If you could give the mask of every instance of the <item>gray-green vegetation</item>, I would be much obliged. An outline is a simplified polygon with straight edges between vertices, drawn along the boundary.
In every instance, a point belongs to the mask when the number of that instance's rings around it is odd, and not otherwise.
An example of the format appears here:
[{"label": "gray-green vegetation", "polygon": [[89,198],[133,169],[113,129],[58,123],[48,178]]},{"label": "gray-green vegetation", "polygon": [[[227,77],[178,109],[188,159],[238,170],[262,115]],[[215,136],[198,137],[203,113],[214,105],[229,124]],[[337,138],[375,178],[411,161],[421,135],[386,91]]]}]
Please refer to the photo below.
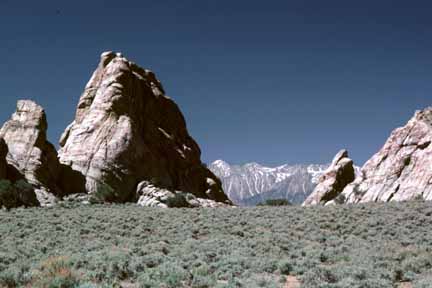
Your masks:
[{"label": "gray-green vegetation", "polygon": [[256,206],[289,206],[293,204],[288,201],[289,200],[284,199],[269,199],[257,204]]},{"label": "gray-green vegetation", "polygon": [[38,202],[32,186],[24,180],[19,180],[14,183],[8,180],[2,179],[0,181],[0,207],[8,208],[21,206],[25,205],[26,206],[37,206]]},{"label": "gray-green vegetation", "polygon": [[296,206],[274,207],[200,209],[169,209],[143,208],[132,205],[101,205],[19,209],[0,211],[0,287],[78,287],[82,288],[100,287],[284,287],[287,277],[296,277],[302,283],[302,287],[356,287],[360,288],[399,287],[400,283],[410,283],[411,287],[432,287],[432,203],[414,201],[401,203],[302,208]]}]

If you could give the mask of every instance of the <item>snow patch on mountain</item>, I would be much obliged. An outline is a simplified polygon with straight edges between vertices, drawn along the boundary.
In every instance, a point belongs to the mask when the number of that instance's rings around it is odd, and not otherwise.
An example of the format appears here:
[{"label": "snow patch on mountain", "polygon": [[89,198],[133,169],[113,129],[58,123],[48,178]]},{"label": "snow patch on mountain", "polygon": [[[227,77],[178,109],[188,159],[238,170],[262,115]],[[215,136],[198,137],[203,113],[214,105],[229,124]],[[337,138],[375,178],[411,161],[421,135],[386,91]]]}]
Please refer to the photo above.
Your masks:
[{"label": "snow patch on mountain", "polygon": [[318,182],[320,175],[327,169],[328,165],[321,165],[317,164],[307,165],[283,165],[276,167],[267,167],[254,162],[243,165],[232,165],[222,160],[218,160],[209,165],[209,169],[222,180],[223,186],[225,192],[232,201],[238,205],[255,205],[260,202],[270,199],[283,198],[288,200],[293,203],[302,203],[313,190]]}]

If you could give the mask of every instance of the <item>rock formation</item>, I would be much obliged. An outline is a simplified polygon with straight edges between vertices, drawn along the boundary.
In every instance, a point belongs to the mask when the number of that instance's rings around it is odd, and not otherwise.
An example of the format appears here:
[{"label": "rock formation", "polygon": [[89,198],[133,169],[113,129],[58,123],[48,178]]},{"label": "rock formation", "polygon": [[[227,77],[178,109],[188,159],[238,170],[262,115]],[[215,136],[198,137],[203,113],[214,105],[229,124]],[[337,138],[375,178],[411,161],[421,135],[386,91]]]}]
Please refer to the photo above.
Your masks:
[{"label": "rock formation", "polygon": [[122,202],[136,200],[142,196],[142,184],[138,188],[138,183],[149,183],[158,189],[191,193],[198,198],[209,199],[218,202],[230,202],[222,190],[220,180],[201,163],[200,156],[201,152],[195,141],[189,136],[184,118],[175,102],[166,96],[163,87],[151,71],[143,69],[129,61],[120,54],[105,52],[101,56],[99,65],[87,85],[79,101],[75,119],[68,127],[60,139],[60,149],[59,154],[60,162],[71,169],[62,173],[62,182],[69,180],[69,186],[65,193],[88,193],[103,201]]},{"label": "rock formation", "polygon": [[362,167],[360,176],[351,184],[346,187],[343,193],[346,202],[351,203],[378,201],[398,201],[409,200],[419,198],[432,201],[432,107],[421,111],[417,111],[412,119],[403,127],[394,130],[382,149],[377,153]]},{"label": "rock formation", "polygon": [[304,201],[303,206],[313,205],[324,204],[335,199],[343,190],[348,184],[354,181],[355,177],[355,170],[353,165],[353,161],[348,157],[348,153],[346,150],[342,150],[337,153],[332,162],[329,168],[320,176],[318,185],[309,197]]},{"label": "rock formation", "polygon": [[37,198],[41,205],[48,205],[53,203],[56,199],[55,194],[59,195],[61,190],[57,185],[58,174],[60,170],[60,166],[55,148],[52,144],[48,142],[46,134],[47,128],[46,116],[44,110],[34,102],[29,100],[20,100],[17,104],[17,109],[10,120],[5,123],[0,131],[0,138],[3,138],[7,146],[7,154],[6,159],[8,164],[7,173],[7,178],[14,182],[23,178],[34,187]]},{"label": "rock formation", "polygon": [[147,181],[144,181],[138,184],[137,191],[139,197],[138,201],[138,205],[142,206],[151,207],[174,208],[188,208],[205,207],[209,208],[220,207],[224,207],[229,206],[221,202],[217,202],[213,200],[200,198],[195,197],[193,194],[180,191],[173,192],[168,190],[156,187],[151,183]]}]

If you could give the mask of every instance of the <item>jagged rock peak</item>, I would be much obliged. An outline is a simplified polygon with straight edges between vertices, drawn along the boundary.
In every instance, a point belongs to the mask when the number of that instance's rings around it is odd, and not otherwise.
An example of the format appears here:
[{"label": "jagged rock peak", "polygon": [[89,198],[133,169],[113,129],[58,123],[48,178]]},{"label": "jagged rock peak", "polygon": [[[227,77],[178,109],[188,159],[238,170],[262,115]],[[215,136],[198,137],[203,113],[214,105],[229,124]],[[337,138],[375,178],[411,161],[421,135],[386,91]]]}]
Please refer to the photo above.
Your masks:
[{"label": "jagged rock peak", "polygon": [[[17,103],[16,112],[12,116],[11,121],[15,121],[18,123],[24,123],[28,126],[32,126],[40,130],[41,133],[46,133],[48,126],[45,112],[43,108],[32,100],[18,100]],[[40,135],[43,136],[45,135]]]},{"label": "jagged rock peak", "polygon": [[[98,66],[85,88],[85,91],[81,97],[77,109],[75,121],[79,123],[82,121],[84,116],[95,100],[98,97],[97,92],[104,93],[102,102],[98,102],[99,108],[106,109],[120,110],[127,107],[120,107],[114,98],[129,88],[122,85],[134,85],[128,80],[142,81],[152,90],[152,96],[157,97],[165,94],[164,90],[160,82],[151,70],[143,69],[134,63],[128,60],[120,53],[116,53],[109,51],[101,54],[100,61]],[[144,94],[141,96],[150,96],[150,94]],[[106,97],[109,93],[110,97]],[[61,144],[65,141],[61,140]],[[133,103],[128,104],[133,105]]]},{"label": "jagged rock peak", "polygon": [[432,106],[421,111],[417,111],[404,127],[398,128],[393,131],[381,150],[368,160],[362,168],[361,176],[345,188],[343,195],[348,203],[353,203],[375,201],[398,201],[409,200],[417,198],[428,200],[432,200],[432,162],[432,114]]},{"label": "jagged rock peak", "polygon": [[346,159],[348,159],[348,151],[346,149],[342,149],[335,155],[331,163],[331,166],[335,166],[345,158]]},{"label": "jagged rock peak", "polygon": [[49,205],[56,201],[54,194],[61,194],[61,190],[57,185],[58,174],[60,173],[60,165],[57,158],[57,153],[54,146],[48,142],[46,134],[48,126],[45,112],[43,108],[31,100],[19,100],[17,103],[17,108],[11,119],[4,124],[0,131],[0,138],[3,138],[8,147],[8,151],[6,159],[9,165],[7,177],[13,181],[23,178],[35,188],[36,194],[41,205]]},{"label": "jagged rock peak", "polygon": [[342,192],[345,187],[355,179],[355,170],[353,165],[353,161],[349,157],[347,150],[342,150],[337,153],[332,162],[329,168],[320,176],[318,184],[315,189],[309,197],[304,201],[303,206],[325,204],[335,199]]},{"label": "jagged rock peak", "polygon": [[[106,201],[120,202],[136,200],[138,183],[148,181],[158,188],[191,193],[197,197],[223,202],[228,200],[221,188],[221,183],[214,174],[210,172],[200,160],[201,152],[198,146],[188,133],[185,120],[176,103],[166,96],[163,87],[152,71],[141,68],[118,53],[104,52],[97,68],[87,85],[79,101],[75,119],[68,127],[60,139],[61,148],[59,152],[60,162],[70,167],[78,184],[70,187],[75,193],[87,192],[102,198]],[[83,179],[78,179],[80,174]]]},{"label": "jagged rock peak", "polygon": [[412,120],[410,121],[421,121],[430,126],[432,126],[432,107],[428,107],[423,110],[417,110]]}]

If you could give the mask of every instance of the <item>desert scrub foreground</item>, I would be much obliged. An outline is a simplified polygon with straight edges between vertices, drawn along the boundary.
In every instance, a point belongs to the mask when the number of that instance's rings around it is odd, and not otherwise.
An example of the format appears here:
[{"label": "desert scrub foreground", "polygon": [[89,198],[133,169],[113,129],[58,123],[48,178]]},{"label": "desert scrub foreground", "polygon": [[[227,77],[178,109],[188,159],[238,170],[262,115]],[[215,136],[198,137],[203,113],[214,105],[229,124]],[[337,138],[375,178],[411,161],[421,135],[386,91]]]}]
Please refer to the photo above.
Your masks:
[{"label": "desert scrub foreground", "polygon": [[134,205],[112,205],[19,209],[8,211],[0,211],[0,287],[199,287],[289,287],[286,280],[294,276],[302,282],[302,287],[432,287],[432,202],[406,202],[400,203],[304,208],[292,206],[275,207],[199,209],[169,209],[141,208]]}]

